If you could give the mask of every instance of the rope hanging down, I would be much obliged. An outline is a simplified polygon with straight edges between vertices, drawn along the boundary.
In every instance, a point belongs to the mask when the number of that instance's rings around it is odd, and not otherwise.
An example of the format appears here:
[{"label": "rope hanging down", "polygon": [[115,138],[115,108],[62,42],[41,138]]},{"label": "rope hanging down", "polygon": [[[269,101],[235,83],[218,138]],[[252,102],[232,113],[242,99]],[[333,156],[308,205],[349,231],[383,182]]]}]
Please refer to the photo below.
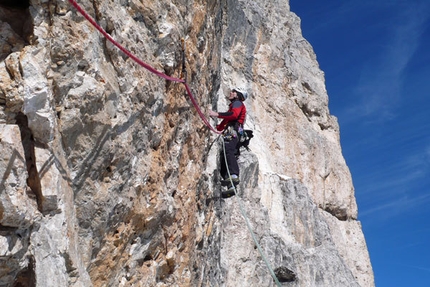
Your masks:
[{"label": "rope hanging down", "polygon": [[[220,134],[220,132],[213,128],[208,121],[199,107],[198,103],[193,96],[190,89],[185,80],[169,76],[157,70],[151,66],[142,61],[129,51],[117,42],[100,26],[96,22],[93,18],[89,16],[83,8],[74,0],[68,0],[82,15],[86,19],[108,40],[117,47],[129,57],[138,64],[152,73],[156,75],[169,81],[183,83],[185,87],[190,99],[197,111],[199,115],[207,127],[211,129],[214,133]],[[263,251],[257,240],[247,217],[241,201],[238,199],[241,212],[246,222],[248,228],[257,247],[260,254],[264,260],[277,286],[281,286],[274,272],[265,256]],[[182,67],[184,72],[184,61]],[[225,149],[224,151],[224,157],[225,155]],[[230,175],[229,171],[228,169],[229,177]],[[235,192],[237,194],[236,189]],[[223,145],[224,148],[224,142]]]},{"label": "rope hanging down", "polygon": [[[245,220],[248,229],[257,248],[267,267],[275,283],[278,287],[282,287],[276,275],[264,253],[252,229],[252,227],[247,216],[240,197],[239,197],[235,186],[232,180],[232,178],[227,164],[226,164],[228,176],[230,180],[230,184],[231,184],[234,190],[235,195],[238,202],[241,213]],[[222,143],[223,148],[223,152],[225,163],[227,163],[227,159],[225,147],[224,138],[220,136]]]},{"label": "rope hanging down", "polygon": [[90,16],[88,14],[75,0],[68,0],[77,10],[85,18],[109,41],[123,52],[134,61],[138,64],[152,73],[156,75],[169,81],[183,83],[185,87],[189,97],[192,103],[196,109],[200,117],[207,127],[215,133],[220,134],[209,122],[201,110],[197,102],[192,94],[190,89],[185,79],[181,79],[169,76],[157,70],[151,66],[142,61],[116,41]]}]

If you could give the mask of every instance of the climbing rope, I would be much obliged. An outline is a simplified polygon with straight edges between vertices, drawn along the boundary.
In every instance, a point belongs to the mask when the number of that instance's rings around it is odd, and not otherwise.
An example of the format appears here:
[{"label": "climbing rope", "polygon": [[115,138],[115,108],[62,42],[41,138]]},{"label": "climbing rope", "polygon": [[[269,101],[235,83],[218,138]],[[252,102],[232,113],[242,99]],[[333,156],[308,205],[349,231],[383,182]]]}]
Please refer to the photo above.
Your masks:
[{"label": "climbing rope", "polygon": [[[186,89],[188,95],[197,112],[202,120],[206,126],[216,134],[220,134],[222,132],[217,131],[209,122],[202,112],[189,87],[185,79],[181,79],[169,76],[157,70],[151,66],[141,60],[129,51],[116,41],[90,16],[88,14],[75,0],[68,0],[77,10],[86,19],[109,41],[123,52],[134,61],[138,64],[152,73],[160,77],[173,82],[183,83]],[[182,64],[183,72],[185,69],[185,57]],[[185,47],[183,43],[183,52]]]},{"label": "climbing rope", "polygon": [[266,265],[277,286],[281,287],[281,285],[271,266],[264,253],[259,243],[258,242],[254,232],[247,216],[244,208],[243,203],[237,192],[236,187],[233,182],[231,176],[228,166],[224,139],[222,135],[218,137],[220,137],[222,142],[224,159],[226,166],[228,176],[230,179],[230,183],[234,189],[234,193],[236,196],[241,213],[245,220],[248,229],[258,250]]},{"label": "climbing rope", "polygon": [[[117,42],[91,17],[88,14],[75,0],[68,0],[82,15],[85,18],[109,41],[118,48],[139,65],[156,75],[169,81],[183,83],[190,99],[197,111],[200,117],[207,127],[211,129],[214,133],[218,134],[222,133],[212,127],[212,126],[204,115],[193,95],[185,79],[181,79],[169,76],[157,70],[144,62],[137,57]],[[269,263],[253,231],[250,223],[245,211],[240,197],[236,196],[242,214],[245,220],[248,230],[249,230],[258,250],[269,270],[271,275],[276,283],[278,287],[282,287]],[[223,137],[221,135],[225,160],[226,164],[227,162],[224,141]],[[186,76],[185,64],[185,60],[183,57],[182,67],[182,71]],[[230,182],[234,188],[234,193],[237,195],[236,187],[234,185],[232,181]],[[230,172],[227,165],[227,173],[231,179]],[[185,48],[182,42],[183,55]]]}]

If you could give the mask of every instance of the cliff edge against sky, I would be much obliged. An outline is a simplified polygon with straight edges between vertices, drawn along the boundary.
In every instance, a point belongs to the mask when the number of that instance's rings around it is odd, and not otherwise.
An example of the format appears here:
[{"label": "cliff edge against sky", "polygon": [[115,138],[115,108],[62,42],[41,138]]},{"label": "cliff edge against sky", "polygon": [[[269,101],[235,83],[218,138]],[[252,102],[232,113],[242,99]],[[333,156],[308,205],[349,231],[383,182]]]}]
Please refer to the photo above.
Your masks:
[{"label": "cliff edge against sky", "polygon": [[[185,39],[187,82],[202,109],[227,109],[225,96],[234,85],[246,88],[250,94],[246,104],[248,115],[245,127],[254,131],[249,151],[243,151],[240,158],[241,180],[237,197],[221,200],[218,167],[219,140],[200,120],[182,84],[164,80],[138,65],[108,41],[65,0],[49,1],[4,1],[0,9],[0,150],[0,286],[276,286],[263,258],[269,262],[282,286],[374,286],[373,274],[365,241],[357,215],[357,208],[351,176],[341,152],[337,120],[329,112],[323,72],[319,68],[313,49],[301,34],[299,18],[289,10],[288,1],[202,1],[180,0],[176,1],[100,0],[78,2],[114,39],[142,60],[165,74],[180,78],[182,59],[181,39]],[[265,258],[259,252],[246,225],[241,206],[249,220]]]}]

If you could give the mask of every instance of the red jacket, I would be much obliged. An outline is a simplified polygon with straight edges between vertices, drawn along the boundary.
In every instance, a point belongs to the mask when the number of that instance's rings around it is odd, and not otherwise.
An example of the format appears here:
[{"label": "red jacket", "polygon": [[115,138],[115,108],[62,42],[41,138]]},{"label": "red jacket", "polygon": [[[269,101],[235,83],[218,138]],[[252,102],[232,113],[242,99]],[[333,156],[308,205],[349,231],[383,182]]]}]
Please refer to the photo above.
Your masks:
[{"label": "red jacket", "polygon": [[244,104],[240,100],[236,99],[235,99],[230,103],[228,111],[223,113],[218,113],[218,118],[219,118],[223,119],[221,123],[216,126],[217,130],[219,131],[223,131],[228,125],[233,124],[233,125],[237,122],[242,125],[244,124],[246,115],[246,108]]}]

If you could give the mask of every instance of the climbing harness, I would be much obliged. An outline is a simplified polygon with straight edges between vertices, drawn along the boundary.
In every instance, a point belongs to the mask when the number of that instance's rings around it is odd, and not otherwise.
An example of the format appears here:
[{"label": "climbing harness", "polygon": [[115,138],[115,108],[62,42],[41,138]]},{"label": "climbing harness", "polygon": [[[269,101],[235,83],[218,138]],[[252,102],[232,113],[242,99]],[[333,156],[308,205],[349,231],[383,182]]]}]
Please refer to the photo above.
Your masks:
[{"label": "climbing harness", "polygon": [[[158,76],[167,80],[184,84],[185,88],[190,99],[200,117],[206,126],[216,134],[220,134],[209,122],[202,112],[189,87],[186,81],[186,72],[185,74],[185,78],[181,79],[169,76],[157,70],[151,66],[147,64],[141,60],[129,51],[116,41],[90,16],[88,14],[75,0],[68,0],[77,10],[81,15],[85,18],[109,41],[123,52],[134,61],[138,64],[152,73]],[[183,57],[182,68],[184,73],[185,67],[185,42],[183,45]]]},{"label": "climbing harness", "polygon": [[236,196],[241,213],[245,220],[248,229],[258,250],[266,265],[269,270],[270,273],[275,282],[278,287],[281,287],[281,285],[271,266],[264,253],[252,229],[251,225],[244,209],[242,200],[241,199],[238,195],[236,187],[233,182],[227,163],[227,159],[224,141],[224,139],[222,136],[218,136],[221,138],[222,142],[224,159],[226,164],[227,169],[227,173],[230,180],[230,183],[234,190],[234,193]]},{"label": "climbing harness", "polygon": [[234,126],[229,126],[223,131],[222,136],[223,134],[223,139],[230,141],[231,140],[234,138],[238,137],[238,133],[237,132],[233,127]]}]

